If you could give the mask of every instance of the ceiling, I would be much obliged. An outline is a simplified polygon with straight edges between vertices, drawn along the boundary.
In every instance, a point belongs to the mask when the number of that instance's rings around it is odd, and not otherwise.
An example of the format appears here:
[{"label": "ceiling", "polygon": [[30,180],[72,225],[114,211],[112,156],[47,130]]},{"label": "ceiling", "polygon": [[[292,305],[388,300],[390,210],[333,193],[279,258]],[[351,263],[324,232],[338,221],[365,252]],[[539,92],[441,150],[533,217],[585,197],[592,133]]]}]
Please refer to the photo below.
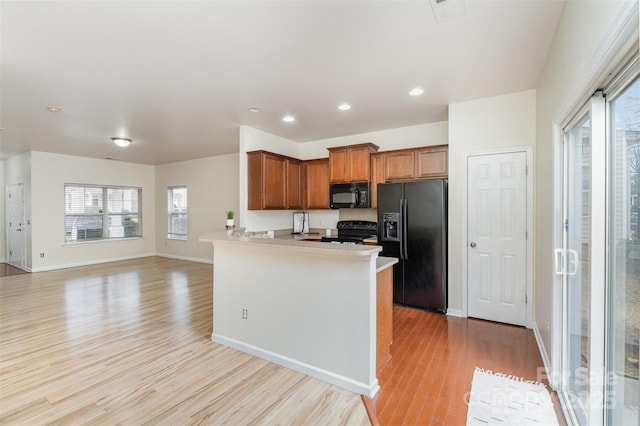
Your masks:
[{"label": "ceiling", "polygon": [[[1,66],[0,71],[0,160],[32,150],[151,164],[157,164],[238,152],[238,126],[247,125],[300,143],[326,138],[447,120],[447,104],[536,88],[563,7],[562,0],[468,0],[465,16],[438,22],[430,1],[139,1],[71,1],[36,2],[0,1]],[[128,136],[134,141],[127,149],[114,146],[111,136]],[[408,91],[417,85],[425,89],[423,96],[410,97]],[[343,102],[351,103],[352,110],[341,111],[336,107]],[[281,121],[285,114],[295,115],[293,124]],[[62,106],[62,112],[48,112],[48,105]],[[249,112],[249,107],[259,107],[260,113]]]}]

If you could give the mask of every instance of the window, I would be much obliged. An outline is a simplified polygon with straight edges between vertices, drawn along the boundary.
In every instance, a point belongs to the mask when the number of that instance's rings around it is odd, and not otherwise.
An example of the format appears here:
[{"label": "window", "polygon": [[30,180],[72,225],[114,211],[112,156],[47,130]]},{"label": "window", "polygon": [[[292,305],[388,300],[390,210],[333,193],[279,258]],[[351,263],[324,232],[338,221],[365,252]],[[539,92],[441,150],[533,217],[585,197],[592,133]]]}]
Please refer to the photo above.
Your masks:
[{"label": "window", "polygon": [[124,187],[111,187],[88,185],[65,184],[65,242],[77,242],[142,237],[140,204],[141,198],[141,188]]},{"label": "window", "polygon": [[186,186],[180,186],[176,187],[168,187],[168,238],[186,240],[187,238],[187,190]]}]

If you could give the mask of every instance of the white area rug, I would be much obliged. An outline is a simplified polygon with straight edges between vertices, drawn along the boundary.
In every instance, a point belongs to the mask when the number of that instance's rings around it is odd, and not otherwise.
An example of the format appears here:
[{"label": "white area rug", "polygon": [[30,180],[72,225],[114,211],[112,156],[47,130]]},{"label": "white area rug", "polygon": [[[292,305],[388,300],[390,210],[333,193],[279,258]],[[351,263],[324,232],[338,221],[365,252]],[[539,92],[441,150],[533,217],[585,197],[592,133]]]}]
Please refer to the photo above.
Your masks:
[{"label": "white area rug", "polygon": [[551,399],[545,385],[536,382],[524,381],[519,378],[478,368],[474,373],[468,405],[467,426],[488,425],[523,425],[554,426],[558,424]]}]

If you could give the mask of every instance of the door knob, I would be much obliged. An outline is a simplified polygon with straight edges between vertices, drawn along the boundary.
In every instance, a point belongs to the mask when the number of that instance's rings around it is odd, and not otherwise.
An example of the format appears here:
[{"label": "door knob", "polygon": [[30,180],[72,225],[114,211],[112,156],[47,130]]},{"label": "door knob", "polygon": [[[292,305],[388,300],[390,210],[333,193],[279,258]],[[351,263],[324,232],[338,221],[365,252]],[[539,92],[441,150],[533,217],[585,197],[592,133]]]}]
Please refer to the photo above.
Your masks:
[{"label": "door knob", "polygon": [[475,248],[476,247],[476,243],[474,242],[472,242],[469,244],[471,248]]}]

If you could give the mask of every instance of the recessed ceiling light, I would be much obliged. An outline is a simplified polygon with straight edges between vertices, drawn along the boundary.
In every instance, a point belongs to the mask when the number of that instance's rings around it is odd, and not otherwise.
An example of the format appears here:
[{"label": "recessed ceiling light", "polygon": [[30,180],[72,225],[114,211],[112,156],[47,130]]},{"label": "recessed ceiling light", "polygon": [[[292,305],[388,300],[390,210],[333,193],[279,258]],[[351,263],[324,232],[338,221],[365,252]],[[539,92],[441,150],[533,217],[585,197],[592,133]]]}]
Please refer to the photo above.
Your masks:
[{"label": "recessed ceiling light", "polygon": [[256,113],[260,112],[260,109],[256,107],[251,107],[247,109],[249,110],[247,111],[253,112],[251,113]]},{"label": "recessed ceiling light", "polygon": [[129,146],[132,141],[132,139],[123,137],[113,137],[111,138],[116,145],[124,148]]},{"label": "recessed ceiling light", "polygon": [[347,103],[343,103],[338,106],[339,111],[340,110],[343,111],[347,111],[351,109],[351,105]]},{"label": "recessed ceiling light", "polygon": [[424,90],[420,87],[415,87],[409,91],[409,94],[412,96],[419,96],[423,94],[424,92]]},{"label": "recessed ceiling light", "polygon": [[47,108],[48,111],[54,113],[60,112],[62,111],[62,107],[61,106],[53,105],[48,105]]},{"label": "recessed ceiling light", "polygon": [[285,122],[292,122],[296,121],[295,117],[292,115],[286,115],[281,119]]}]

